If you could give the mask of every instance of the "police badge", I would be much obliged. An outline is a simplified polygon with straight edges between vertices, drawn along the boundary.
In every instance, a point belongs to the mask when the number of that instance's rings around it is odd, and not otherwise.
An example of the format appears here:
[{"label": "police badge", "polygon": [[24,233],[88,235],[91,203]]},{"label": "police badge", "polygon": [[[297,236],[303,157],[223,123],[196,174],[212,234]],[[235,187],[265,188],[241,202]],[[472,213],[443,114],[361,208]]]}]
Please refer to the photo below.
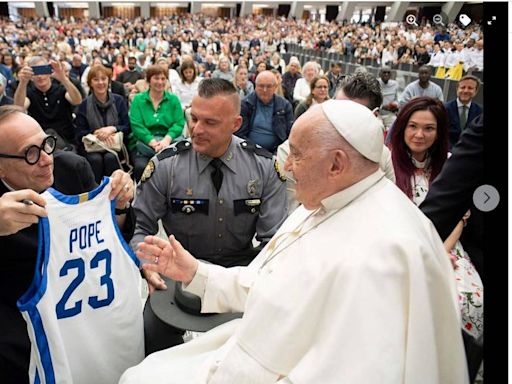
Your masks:
[{"label": "police badge", "polygon": [[153,161],[151,159],[146,166],[141,177],[141,182],[144,182],[148,180],[152,175],[155,169],[155,165]]},{"label": "police badge", "polygon": [[249,180],[248,184],[247,185],[247,191],[250,196],[253,197],[257,196],[258,192],[258,180]]}]

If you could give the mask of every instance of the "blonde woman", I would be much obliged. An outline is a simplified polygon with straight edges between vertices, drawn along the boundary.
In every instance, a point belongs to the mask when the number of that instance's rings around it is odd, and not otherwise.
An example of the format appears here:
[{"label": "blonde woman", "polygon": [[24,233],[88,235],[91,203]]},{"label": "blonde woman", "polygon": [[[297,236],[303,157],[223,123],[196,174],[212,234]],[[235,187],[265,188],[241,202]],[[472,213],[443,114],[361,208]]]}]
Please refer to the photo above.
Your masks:
[{"label": "blonde woman", "polygon": [[275,69],[279,71],[282,74],[284,74],[285,64],[284,60],[283,60],[278,52],[274,52],[272,56],[270,61],[270,65],[271,69]]}]

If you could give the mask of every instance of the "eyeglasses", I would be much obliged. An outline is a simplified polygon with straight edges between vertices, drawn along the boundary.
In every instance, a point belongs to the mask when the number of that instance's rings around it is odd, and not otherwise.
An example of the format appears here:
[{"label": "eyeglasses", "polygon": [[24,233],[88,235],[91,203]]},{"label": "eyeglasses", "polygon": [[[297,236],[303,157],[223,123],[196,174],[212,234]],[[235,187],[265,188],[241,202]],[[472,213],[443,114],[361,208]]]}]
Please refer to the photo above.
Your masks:
[{"label": "eyeglasses", "polygon": [[270,85],[266,84],[256,84],[256,87],[263,90],[268,90],[266,89],[270,90],[274,88],[275,86],[274,84]]},{"label": "eyeglasses", "polygon": [[23,159],[30,165],[34,165],[39,161],[40,157],[40,152],[43,151],[49,155],[50,155],[54,152],[56,148],[57,138],[54,136],[47,136],[42,142],[41,146],[33,145],[27,148],[24,155],[16,155],[0,154],[0,158],[10,158]]}]

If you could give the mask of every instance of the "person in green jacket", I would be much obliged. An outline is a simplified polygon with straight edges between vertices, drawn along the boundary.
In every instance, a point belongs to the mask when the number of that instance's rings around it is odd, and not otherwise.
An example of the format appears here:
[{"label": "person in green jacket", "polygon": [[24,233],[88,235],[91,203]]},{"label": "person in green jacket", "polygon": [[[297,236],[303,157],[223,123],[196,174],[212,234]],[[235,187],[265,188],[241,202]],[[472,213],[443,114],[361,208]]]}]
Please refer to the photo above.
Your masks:
[{"label": "person in green jacket", "polygon": [[136,95],[131,104],[129,114],[132,131],[129,143],[129,148],[134,166],[134,177],[137,182],[140,178],[144,169],[150,158],[159,152],[181,136],[185,123],[184,116],[179,98],[165,90],[169,75],[165,69],[157,65],[151,65],[146,72],[146,80],[149,85],[149,89]]}]

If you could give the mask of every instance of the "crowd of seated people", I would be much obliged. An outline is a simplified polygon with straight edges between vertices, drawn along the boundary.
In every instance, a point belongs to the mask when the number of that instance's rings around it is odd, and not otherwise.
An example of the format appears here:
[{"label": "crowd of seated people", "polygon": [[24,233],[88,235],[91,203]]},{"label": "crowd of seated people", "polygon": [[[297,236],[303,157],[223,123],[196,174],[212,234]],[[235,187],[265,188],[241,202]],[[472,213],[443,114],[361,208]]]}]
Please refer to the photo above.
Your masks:
[{"label": "crowd of seated people", "polygon": [[[461,29],[454,24],[441,27],[425,22],[416,27],[403,23],[383,25],[368,23],[326,22],[257,16],[249,16],[230,19],[199,14],[186,14],[146,19],[138,17],[132,20],[120,18],[90,19],[41,18],[37,19],[0,20],[0,71],[1,103],[15,103],[25,106],[32,116],[44,115],[40,121],[45,129],[50,129],[64,139],[62,146],[86,156],[95,170],[97,178],[111,173],[118,163],[113,161],[100,162],[98,153],[85,153],[81,140],[85,134],[97,132],[100,139],[108,140],[99,128],[117,125],[105,123],[119,113],[118,129],[112,132],[122,131],[131,154],[130,162],[135,164],[134,176],[137,180],[151,155],[177,139],[187,135],[184,119],[172,118],[179,123],[165,128],[162,121],[156,121],[160,146],[141,139],[141,129],[140,112],[133,110],[140,108],[142,93],[149,99],[153,92],[147,71],[150,66],[157,65],[165,69],[165,99],[172,97],[175,104],[180,103],[182,112],[188,108],[202,78],[219,77],[234,83],[241,97],[248,97],[254,92],[258,74],[271,69],[277,80],[275,94],[283,97],[291,104],[297,115],[318,96],[310,98],[311,83],[316,76],[333,75],[323,71],[319,63],[312,61],[302,64],[294,55],[286,62],[283,58],[291,43],[301,47],[340,53],[343,58],[354,57],[359,63],[364,59],[375,59],[379,64],[392,66],[399,63],[429,64],[433,75],[458,79],[472,70],[483,70],[483,33],[477,24]],[[103,68],[100,72],[108,78],[108,104],[123,105],[113,114],[102,108],[103,122],[95,130],[90,124],[95,118],[87,115],[93,111],[87,104],[96,93],[91,84],[90,73],[93,67]],[[28,84],[26,99],[38,97],[36,79],[59,88],[66,108],[51,108],[47,112],[40,106],[21,103],[22,92],[15,98],[15,90]],[[37,64],[59,61],[71,85],[60,85],[55,76],[36,76],[28,83],[28,74],[21,71],[28,65],[34,65],[34,57],[39,60]],[[156,145],[149,145],[145,156],[135,149],[137,142],[147,146],[148,142]],[[336,87],[329,78],[329,96],[333,97]],[[130,117],[128,123],[123,122],[125,109]],[[160,108],[153,99],[154,114]],[[69,90],[73,85],[82,97]]]},{"label": "crowd of seated people", "polygon": [[[235,141],[247,140],[258,145],[258,161],[267,164],[283,143],[287,145],[292,125],[322,107],[331,103],[330,99],[362,101],[367,98],[368,85],[380,83],[368,108],[376,115],[384,111],[383,129],[388,141],[389,166],[396,174],[396,184],[413,203],[419,206],[425,198],[436,175],[440,174],[460,136],[483,111],[474,100],[481,82],[470,71],[483,71],[483,34],[479,25],[472,25],[462,30],[453,24],[441,27],[424,22],[416,27],[403,23],[383,25],[367,23],[325,22],[256,16],[227,19],[200,14],[186,14],[157,18],[51,19],[0,20],[0,104],[17,104],[36,119],[46,133],[56,136],[58,149],[76,152],[89,162],[97,182],[126,165],[134,181],[144,180],[145,170],[150,159],[169,146],[189,136],[190,105],[196,96],[208,107],[221,108],[206,96],[197,96],[203,80],[213,78],[224,79],[240,97],[240,107],[229,105],[235,115],[241,114]],[[464,226],[479,219],[464,215],[445,244],[447,255],[457,267],[458,289],[471,295],[462,297],[459,303],[466,334],[480,347],[483,328],[481,301],[483,288],[478,269],[473,266],[470,253],[463,246]],[[324,71],[319,63],[313,60],[303,63],[295,56],[285,55],[292,43],[304,48],[340,53],[343,59],[353,58],[360,63],[367,59],[375,60],[381,65],[380,82],[370,74],[351,78],[342,72],[344,61],[329,62],[329,71]],[[397,82],[391,78],[392,67],[401,63],[419,65],[418,77],[399,92]],[[89,151],[84,144],[84,137],[92,135],[105,146],[112,146],[119,131],[123,133],[123,141],[126,151]],[[439,77],[459,80],[456,99],[443,100],[443,91],[430,78]],[[191,117],[199,126],[195,134],[211,122],[210,113],[203,115],[197,112]],[[460,282],[468,270],[473,277],[474,289],[469,292]],[[31,65],[51,65],[53,74],[35,74]],[[259,187],[251,178],[244,186],[249,193]],[[279,165],[273,165],[282,181]],[[186,195],[192,194],[192,188],[186,188]],[[232,154],[227,154],[226,161],[232,160]]]}]

